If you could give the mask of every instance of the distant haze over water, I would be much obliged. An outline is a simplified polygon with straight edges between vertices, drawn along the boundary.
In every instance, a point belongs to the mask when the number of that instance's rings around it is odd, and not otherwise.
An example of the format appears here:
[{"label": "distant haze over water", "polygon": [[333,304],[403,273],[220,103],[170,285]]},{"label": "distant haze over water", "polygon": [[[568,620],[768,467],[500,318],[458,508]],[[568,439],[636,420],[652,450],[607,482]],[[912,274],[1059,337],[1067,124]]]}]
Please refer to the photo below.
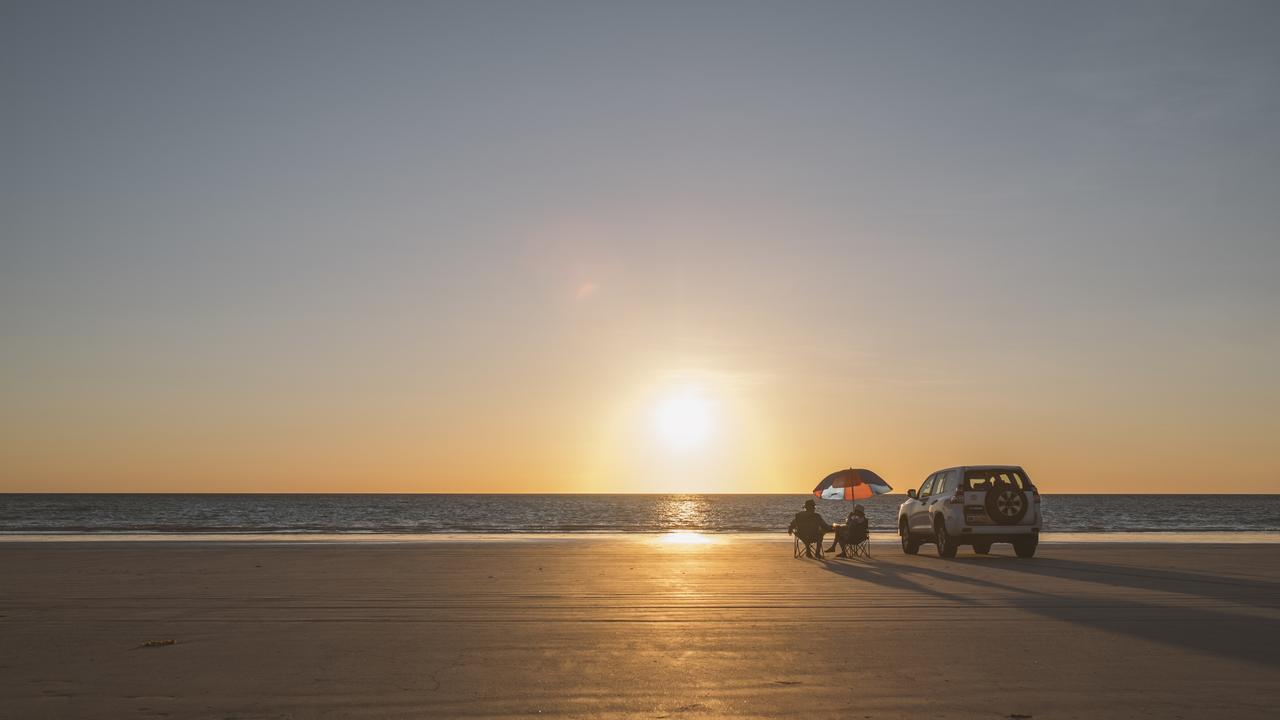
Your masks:
[{"label": "distant haze over water", "polygon": [[[334,494],[224,495],[136,494],[0,494],[0,533],[290,533],[543,533],[658,532],[689,530],[716,532],[781,532],[808,495],[720,495],[698,494],[626,495],[472,495],[414,494],[392,495]],[[1247,532],[1280,531],[1280,495],[1044,495],[1045,531],[1087,533],[1128,532]],[[901,496],[881,496],[864,502],[874,531],[892,532]],[[819,512],[834,522],[851,510],[851,502],[819,501]]]}]

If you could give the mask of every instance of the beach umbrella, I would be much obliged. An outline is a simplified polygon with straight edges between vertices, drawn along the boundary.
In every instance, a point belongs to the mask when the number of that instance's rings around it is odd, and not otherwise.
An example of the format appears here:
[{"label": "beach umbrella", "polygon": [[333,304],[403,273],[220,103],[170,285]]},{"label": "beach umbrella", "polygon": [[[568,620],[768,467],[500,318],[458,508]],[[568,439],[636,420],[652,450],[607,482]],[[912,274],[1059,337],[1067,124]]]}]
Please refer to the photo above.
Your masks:
[{"label": "beach umbrella", "polygon": [[822,480],[813,491],[814,496],[822,499],[845,500],[856,500],[865,499],[877,495],[889,493],[892,489],[886,481],[871,470],[850,468],[832,473]]}]

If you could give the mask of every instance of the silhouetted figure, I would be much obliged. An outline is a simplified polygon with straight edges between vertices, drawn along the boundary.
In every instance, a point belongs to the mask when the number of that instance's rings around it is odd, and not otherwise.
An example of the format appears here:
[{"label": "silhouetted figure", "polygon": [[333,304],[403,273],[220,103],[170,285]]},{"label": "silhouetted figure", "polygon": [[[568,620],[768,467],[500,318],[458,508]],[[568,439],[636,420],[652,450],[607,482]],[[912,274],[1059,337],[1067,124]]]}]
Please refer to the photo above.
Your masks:
[{"label": "silhouetted figure", "polygon": [[861,505],[855,505],[854,509],[848,515],[844,527],[836,528],[835,542],[826,552],[832,552],[839,544],[842,557],[847,557],[850,549],[868,538],[869,534],[868,521],[865,515],[865,511]]},{"label": "silhouetted figure", "polygon": [[815,511],[816,503],[811,499],[804,502],[804,509],[795,515],[788,529],[788,534],[793,534],[805,544],[805,557],[815,557],[813,550],[816,549],[817,557],[821,557],[823,539],[826,533],[832,531],[833,527],[820,515]]}]

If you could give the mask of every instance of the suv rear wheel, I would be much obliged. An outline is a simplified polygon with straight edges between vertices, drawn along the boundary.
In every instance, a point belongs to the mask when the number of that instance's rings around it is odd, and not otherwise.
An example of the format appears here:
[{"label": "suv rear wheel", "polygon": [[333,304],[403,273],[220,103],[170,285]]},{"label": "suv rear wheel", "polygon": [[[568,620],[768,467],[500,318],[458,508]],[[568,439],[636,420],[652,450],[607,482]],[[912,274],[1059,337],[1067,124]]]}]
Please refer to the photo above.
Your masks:
[{"label": "suv rear wheel", "polygon": [[1013,544],[1016,555],[1020,558],[1029,558],[1034,557],[1038,544],[1038,536],[1031,536],[1026,538],[1022,538],[1015,540]]},{"label": "suv rear wheel", "polygon": [[914,555],[918,553],[920,541],[911,534],[907,521],[904,518],[900,523],[899,531],[901,540],[902,549],[905,554]]},{"label": "suv rear wheel", "polygon": [[957,539],[949,534],[946,529],[945,523],[940,517],[935,522],[935,533],[937,553],[940,558],[955,558],[957,551]]}]

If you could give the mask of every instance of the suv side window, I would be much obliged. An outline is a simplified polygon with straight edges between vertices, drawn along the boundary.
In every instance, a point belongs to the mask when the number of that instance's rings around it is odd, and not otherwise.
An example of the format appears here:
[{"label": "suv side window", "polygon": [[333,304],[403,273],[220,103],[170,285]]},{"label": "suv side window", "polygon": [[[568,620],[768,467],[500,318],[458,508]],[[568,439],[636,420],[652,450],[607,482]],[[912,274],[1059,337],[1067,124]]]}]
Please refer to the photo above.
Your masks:
[{"label": "suv side window", "polygon": [[957,476],[957,471],[954,470],[938,474],[934,490],[934,494],[941,494],[945,492],[953,492],[955,489],[955,480]]},{"label": "suv side window", "polygon": [[918,492],[918,498],[923,499],[929,497],[932,493],[932,489],[936,475],[931,475],[926,480]]}]

